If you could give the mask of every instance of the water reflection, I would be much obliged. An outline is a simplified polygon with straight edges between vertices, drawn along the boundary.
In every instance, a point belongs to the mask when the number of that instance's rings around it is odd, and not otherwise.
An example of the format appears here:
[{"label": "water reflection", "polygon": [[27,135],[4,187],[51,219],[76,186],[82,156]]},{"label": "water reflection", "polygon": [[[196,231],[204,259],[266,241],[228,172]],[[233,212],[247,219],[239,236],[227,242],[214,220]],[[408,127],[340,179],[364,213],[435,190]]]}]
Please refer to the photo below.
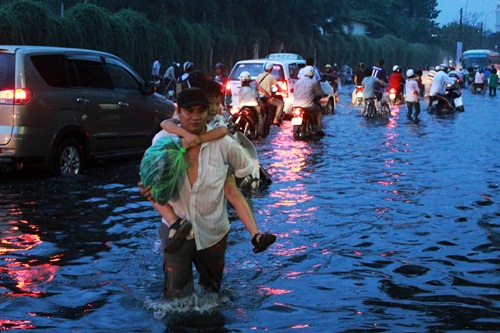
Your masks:
[{"label": "water reflection", "polygon": [[365,120],[351,105],[340,105],[336,115],[325,117],[326,137],[317,142],[294,142],[287,121],[282,129],[273,127],[271,135],[257,144],[261,162],[271,174],[274,183],[261,191],[246,193],[261,228],[278,233],[278,240],[268,252],[253,254],[248,234],[234,212],[230,212],[232,225],[221,298],[197,297],[184,304],[161,300],[163,279],[157,231],[159,216],[137,192],[138,160],[101,166],[80,177],[69,179],[22,178],[0,182],[0,299],[0,330],[31,329],[53,333],[77,331],[100,332],[192,332],[196,331],[231,332],[263,331],[288,332],[301,329],[312,332],[496,332],[500,330],[499,293],[498,279],[500,232],[498,201],[500,141],[493,100],[481,100],[482,96],[471,96],[485,107],[450,117],[437,117],[423,112],[419,125],[406,121],[405,106],[389,122]]}]

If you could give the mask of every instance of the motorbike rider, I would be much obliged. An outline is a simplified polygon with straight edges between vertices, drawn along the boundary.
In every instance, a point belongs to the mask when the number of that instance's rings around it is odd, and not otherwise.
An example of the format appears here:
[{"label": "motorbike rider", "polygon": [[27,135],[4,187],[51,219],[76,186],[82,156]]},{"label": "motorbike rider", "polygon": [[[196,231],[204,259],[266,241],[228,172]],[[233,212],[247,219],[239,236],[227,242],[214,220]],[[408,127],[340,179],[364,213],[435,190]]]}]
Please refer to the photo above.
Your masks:
[{"label": "motorbike rider", "polygon": [[389,80],[389,89],[394,89],[396,92],[396,99],[398,99],[403,93],[403,88],[405,80],[401,72],[402,70],[400,66],[396,65],[393,68],[393,73],[390,75]]},{"label": "motorbike rider", "polygon": [[386,82],[384,83],[388,83],[387,75],[386,71],[384,67],[385,62],[384,59],[380,58],[379,60],[378,58],[377,64],[372,67],[372,73],[371,75],[376,77],[380,80]]},{"label": "motorbike rider", "polygon": [[356,87],[353,91],[352,96],[352,104],[355,104],[356,100],[356,96],[358,88],[356,88],[362,86],[362,82],[365,77],[367,76],[366,71],[367,71],[365,67],[364,63],[361,62],[356,70],[354,74],[354,83]]},{"label": "motorbike rider", "polygon": [[435,99],[437,95],[446,95],[446,84],[453,84],[454,80],[444,71],[442,66],[438,65],[435,68],[436,74],[435,74],[431,85],[429,91],[429,102],[428,109],[431,109],[432,103]]},{"label": "motorbike rider", "polygon": [[240,74],[239,79],[241,84],[241,88],[239,91],[239,102],[240,108],[245,107],[249,107],[254,110],[257,117],[257,133],[259,138],[264,137],[264,121],[262,112],[258,102],[258,90],[256,87],[256,82],[252,80],[250,73],[247,71],[245,71]]},{"label": "motorbike rider", "polygon": [[215,64],[214,69],[215,73],[213,75],[213,79],[218,83],[222,85],[224,85],[228,77],[224,72],[224,65],[220,62]]},{"label": "motorbike rider", "polygon": [[177,96],[180,92],[186,88],[192,87],[188,79],[191,72],[193,72],[194,66],[195,65],[191,62],[187,61],[183,64],[183,73],[179,78],[178,76],[177,81],[175,89],[175,95]]},{"label": "motorbike rider", "polygon": [[[364,78],[362,82],[363,92],[363,100],[367,101],[366,100],[370,98],[374,98],[380,101],[382,97],[382,89],[379,87],[386,87],[387,83],[380,79],[376,77],[373,72],[376,70],[372,69],[372,73]],[[366,104],[362,111],[363,116],[366,111]]]},{"label": "motorbike rider", "polygon": [[[258,75],[256,79],[257,85],[264,89],[267,98],[267,103],[271,105],[276,106],[276,113],[274,119],[273,124],[279,126],[281,123],[281,119],[284,107],[284,101],[280,99],[273,96],[272,89],[273,86],[278,87],[278,83],[275,77],[272,72],[274,65],[272,62],[266,62],[263,67],[264,71]],[[262,89],[256,88],[260,91]]]},{"label": "motorbike rider", "polygon": [[332,86],[336,102],[339,102],[338,92],[339,82],[339,78],[338,76],[330,64],[326,64],[328,65],[325,65],[325,69],[322,75],[322,79],[326,81]]},{"label": "motorbike rider", "polygon": [[314,102],[318,95],[323,97],[324,93],[320,86],[319,82],[314,79],[315,73],[314,67],[310,66],[306,66],[303,71],[304,77],[296,82],[293,107],[298,106],[305,108],[317,122],[317,131],[315,134],[320,136],[324,136],[322,118],[322,110],[320,105]]},{"label": "motorbike rider", "polygon": [[485,75],[482,69],[480,69],[475,73],[474,84],[473,89],[475,89],[474,85],[475,86],[477,86],[481,87],[483,93],[485,90],[485,86],[484,81]]},{"label": "motorbike rider", "polygon": [[176,74],[176,68],[180,67],[180,64],[175,61],[173,61],[169,67],[167,69],[164,74],[163,79],[164,84],[168,93],[169,98],[172,98],[175,85],[177,79]]},{"label": "motorbike rider", "polygon": [[309,66],[313,67],[314,71],[314,75],[313,79],[317,81],[321,81],[322,77],[320,72],[319,71],[314,65],[314,59],[312,58],[306,58],[306,66],[300,69],[298,74],[298,78],[299,80],[303,78],[304,78],[305,74],[304,73],[305,67]]}]

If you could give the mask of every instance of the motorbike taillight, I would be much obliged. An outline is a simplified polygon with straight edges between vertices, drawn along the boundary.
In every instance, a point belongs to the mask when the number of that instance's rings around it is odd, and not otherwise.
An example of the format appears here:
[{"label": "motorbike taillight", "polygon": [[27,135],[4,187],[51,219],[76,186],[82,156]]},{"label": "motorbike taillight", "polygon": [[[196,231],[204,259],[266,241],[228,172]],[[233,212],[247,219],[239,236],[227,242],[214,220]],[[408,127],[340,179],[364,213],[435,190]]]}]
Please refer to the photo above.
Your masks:
[{"label": "motorbike taillight", "polygon": [[230,111],[231,115],[234,115],[239,113],[239,108],[232,106],[234,107],[231,107]]},{"label": "motorbike taillight", "polygon": [[396,92],[397,91],[393,88],[391,88],[390,91],[391,94],[395,94]]},{"label": "motorbike taillight", "polygon": [[298,117],[302,116],[303,111],[302,108],[297,108],[293,109],[293,115],[294,117]]}]

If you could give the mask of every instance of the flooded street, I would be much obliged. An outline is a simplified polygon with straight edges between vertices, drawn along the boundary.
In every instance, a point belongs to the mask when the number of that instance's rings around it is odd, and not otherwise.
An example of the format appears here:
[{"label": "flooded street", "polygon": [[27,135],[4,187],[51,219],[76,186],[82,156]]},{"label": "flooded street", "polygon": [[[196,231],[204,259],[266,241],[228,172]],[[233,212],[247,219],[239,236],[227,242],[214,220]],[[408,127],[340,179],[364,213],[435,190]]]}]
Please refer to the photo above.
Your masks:
[{"label": "flooded street", "polygon": [[360,108],[350,105],[351,85],[342,91],[336,114],[324,117],[326,137],[317,142],[293,142],[289,121],[281,128],[274,127],[270,136],[255,143],[262,164],[272,176],[273,183],[265,189],[246,194],[261,230],[276,233],[279,239],[265,253],[253,254],[248,233],[232,208],[229,215],[232,221],[222,295],[216,299],[202,297],[183,302],[164,302],[161,297],[163,281],[160,244],[157,232],[160,219],[151,205],[140,197],[137,187],[140,160],[114,162],[92,167],[86,175],[64,178],[41,177],[27,172],[0,175],[0,330],[48,332],[435,332],[500,332],[500,146],[500,99],[464,91],[465,112],[443,117],[426,113],[427,100],[422,101],[421,122],[417,125],[406,120],[406,106],[395,107],[390,122],[360,118]]}]

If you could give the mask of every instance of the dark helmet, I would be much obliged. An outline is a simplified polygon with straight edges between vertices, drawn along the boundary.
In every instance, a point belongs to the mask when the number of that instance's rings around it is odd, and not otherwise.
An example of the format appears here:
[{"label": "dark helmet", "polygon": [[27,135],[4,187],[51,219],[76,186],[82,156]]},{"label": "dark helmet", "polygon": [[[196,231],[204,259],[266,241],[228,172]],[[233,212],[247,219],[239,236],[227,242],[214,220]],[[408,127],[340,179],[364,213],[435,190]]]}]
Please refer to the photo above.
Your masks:
[{"label": "dark helmet", "polygon": [[385,63],[384,59],[380,58],[379,60],[378,58],[377,65],[379,66],[383,66]]},{"label": "dark helmet", "polygon": [[216,70],[218,68],[223,69],[224,68],[223,64],[219,62],[220,63],[216,63],[214,67]]}]

